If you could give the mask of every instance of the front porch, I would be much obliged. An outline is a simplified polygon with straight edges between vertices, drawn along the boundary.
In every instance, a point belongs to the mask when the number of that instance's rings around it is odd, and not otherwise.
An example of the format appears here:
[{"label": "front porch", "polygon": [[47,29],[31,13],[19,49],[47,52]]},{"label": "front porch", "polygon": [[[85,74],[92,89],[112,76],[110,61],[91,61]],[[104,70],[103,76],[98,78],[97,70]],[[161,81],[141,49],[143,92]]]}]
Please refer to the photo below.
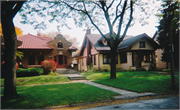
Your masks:
[{"label": "front porch", "polygon": [[137,70],[137,68],[142,68],[146,70],[147,72],[149,69],[153,69],[154,68],[156,63],[155,60],[155,55],[154,51],[150,50],[140,50],[136,51],[132,51],[132,64],[131,69],[133,68]]}]

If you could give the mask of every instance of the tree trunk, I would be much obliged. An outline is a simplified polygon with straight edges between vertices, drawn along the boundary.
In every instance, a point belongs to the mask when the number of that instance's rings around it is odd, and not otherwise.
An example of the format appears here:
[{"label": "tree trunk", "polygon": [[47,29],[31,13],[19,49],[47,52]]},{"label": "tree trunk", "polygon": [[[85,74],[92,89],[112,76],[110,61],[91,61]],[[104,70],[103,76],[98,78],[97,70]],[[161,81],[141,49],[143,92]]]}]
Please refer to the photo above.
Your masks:
[{"label": "tree trunk", "polygon": [[115,45],[112,49],[111,47],[111,72],[110,79],[115,79],[116,77],[116,59],[117,51],[117,47]]},{"label": "tree trunk", "polygon": [[8,16],[2,16],[1,21],[2,19],[2,26],[4,38],[5,44],[5,70],[4,87],[4,97],[7,99],[12,99],[16,98],[17,94],[16,87],[16,36],[15,29],[12,19],[13,21],[13,18]]}]

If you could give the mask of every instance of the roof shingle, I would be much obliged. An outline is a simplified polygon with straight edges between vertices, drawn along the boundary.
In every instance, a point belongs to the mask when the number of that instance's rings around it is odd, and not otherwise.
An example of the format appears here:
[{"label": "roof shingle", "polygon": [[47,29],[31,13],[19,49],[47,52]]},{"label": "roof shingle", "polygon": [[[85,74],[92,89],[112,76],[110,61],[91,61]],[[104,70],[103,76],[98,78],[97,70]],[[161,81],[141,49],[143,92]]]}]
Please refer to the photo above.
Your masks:
[{"label": "roof shingle", "polygon": [[19,40],[23,42],[23,44],[17,48],[20,49],[53,49],[53,48],[48,46],[47,43],[48,41],[53,40],[51,38],[43,37],[38,36],[38,37],[28,33],[28,34],[18,37],[16,38]]}]

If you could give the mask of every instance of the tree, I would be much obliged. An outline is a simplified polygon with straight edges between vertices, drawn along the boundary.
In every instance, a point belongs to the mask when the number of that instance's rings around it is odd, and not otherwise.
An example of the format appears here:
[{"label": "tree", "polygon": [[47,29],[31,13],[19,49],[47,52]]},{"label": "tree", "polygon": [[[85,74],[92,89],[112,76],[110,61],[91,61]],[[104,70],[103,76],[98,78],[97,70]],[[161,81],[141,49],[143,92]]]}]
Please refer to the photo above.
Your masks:
[{"label": "tree", "polygon": [[[162,19],[160,21],[160,25],[158,27],[159,34],[158,35],[157,40],[163,49],[164,50],[162,54],[162,61],[169,62],[170,62],[171,66],[171,78],[172,86],[175,90],[176,88],[175,78],[174,71],[174,61],[177,68],[179,68],[179,1],[165,1],[163,5],[162,5],[164,9],[162,11]],[[174,56],[173,54],[174,52]]]},{"label": "tree", "polygon": [[[144,15],[149,16],[149,13],[146,11],[151,9],[147,6],[151,3],[149,2],[144,2],[140,0],[66,0],[56,0],[54,1],[31,1],[31,3],[26,3],[23,7],[20,12],[23,20],[21,23],[28,23],[35,26],[35,29],[40,28],[44,29],[46,28],[45,23],[45,21],[39,22],[38,21],[34,22],[34,20],[38,17],[32,17],[32,15],[36,15],[47,20],[48,18],[49,22],[57,21],[61,25],[57,27],[60,31],[60,27],[66,26],[66,27],[70,28],[67,24],[67,19],[71,18],[73,19],[75,24],[80,27],[85,26],[88,28],[94,28],[99,31],[99,32],[104,39],[106,39],[111,50],[111,74],[110,78],[116,78],[116,62],[117,48],[120,43],[124,38],[133,19],[133,12],[133,11],[142,12],[140,11],[145,12],[134,16],[137,16],[134,19],[141,19],[139,20],[142,24],[146,24],[145,20],[144,19]],[[141,7],[137,10],[134,10],[135,5],[136,6]],[[102,29],[107,26],[108,31]],[[105,35],[104,32],[108,32],[109,34],[105,33]],[[115,29],[117,30],[115,34]],[[123,31],[122,33],[120,32]]]},{"label": "tree", "polygon": [[4,97],[7,99],[11,99],[16,98],[17,94],[16,87],[16,75],[15,77],[16,71],[16,37],[15,28],[13,23],[13,19],[16,14],[20,9],[22,6],[24,2],[25,1],[1,1],[1,16],[2,30],[4,38],[5,44],[5,70],[6,72],[4,80]]},{"label": "tree", "polygon": [[[68,35],[63,35],[64,38],[68,41],[72,43],[72,46],[77,47],[78,47],[79,43],[77,39],[78,38],[72,37],[71,37]],[[44,36],[48,37],[53,38],[57,36],[57,34],[62,34],[59,32],[52,31],[52,32],[43,33],[42,32],[40,36]]]},{"label": "tree", "polygon": [[[19,28],[15,26],[15,30],[17,37],[22,36],[23,35],[23,31]],[[2,26],[0,21],[0,35],[3,35],[2,30]]]},{"label": "tree", "polygon": [[179,57],[179,27],[178,29],[179,25],[179,9],[175,9],[180,6],[177,5],[179,5],[179,1],[176,1],[174,5],[175,5],[176,8],[173,9],[174,14],[172,18],[168,17],[164,10],[168,9],[169,8],[171,7],[166,8],[168,7],[167,6],[171,5],[171,3],[167,2],[167,1],[163,3],[162,6],[164,9],[162,10],[162,14],[158,15],[160,18],[161,19],[159,23],[159,26],[157,27],[159,32],[157,39],[157,40],[163,49],[164,50],[162,55],[162,59],[161,60],[168,63],[170,62],[169,55],[169,45],[168,47],[169,39],[169,26],[168,26],[171,19],[171,32],[173,40],[174,48],[174,58],[176,59],[175,62],[175,67],[178,68],[179,68],[179,59],[178,61]]}]

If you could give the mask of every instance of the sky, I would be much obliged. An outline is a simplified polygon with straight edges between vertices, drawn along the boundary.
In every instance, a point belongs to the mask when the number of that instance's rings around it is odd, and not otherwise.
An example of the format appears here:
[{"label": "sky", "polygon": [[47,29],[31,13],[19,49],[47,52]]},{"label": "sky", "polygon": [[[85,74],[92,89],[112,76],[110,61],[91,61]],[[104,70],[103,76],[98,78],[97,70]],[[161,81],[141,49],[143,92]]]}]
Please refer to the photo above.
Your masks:
[{"label": "sky", "polygon": [[[126,35],[131,35],[135,36],[140,34],[145,33],[149,36],[152,37],[156,31],[158,29],[154,26],[158,26],[158,19],[153,13],[150,18],[148,20],[149,24],[142,26],[141,25],[139,22],[135,22],[135,23],[132,27],[131,26],[128,30]],[[79,47],[80,47],[83,41],[86,31],[85,30],[87,29],[83,28],[76,27],[72,21],[70,21],[68,22],[70,27],[71,27],[71,29],[65,28],[67,27],[62,27],[61,30],[61,34],[64,35],[69,35],[71,37],[75,37],[77,38],[79,43]],[[19,13],[16,13],[18,14],[14,17],[13,22],[14,20],[14,25],[21,29],[23,32],[23,34],[27,34],[29,33],[35,35],[37,35],[38,28],[36,31],[33,26],[28,24],[22,24],[20,23],[21,17]],[[58,31],[57,28],[57,23],[52,23],[50,24],[49,22],[48,27],[46,30],[42,30],[41,28],[40,32],[43,33],[54,31]],[[98,33],[100,32],[96,31],[91,30],[91,33],[94,34],[100,34]]]}]

